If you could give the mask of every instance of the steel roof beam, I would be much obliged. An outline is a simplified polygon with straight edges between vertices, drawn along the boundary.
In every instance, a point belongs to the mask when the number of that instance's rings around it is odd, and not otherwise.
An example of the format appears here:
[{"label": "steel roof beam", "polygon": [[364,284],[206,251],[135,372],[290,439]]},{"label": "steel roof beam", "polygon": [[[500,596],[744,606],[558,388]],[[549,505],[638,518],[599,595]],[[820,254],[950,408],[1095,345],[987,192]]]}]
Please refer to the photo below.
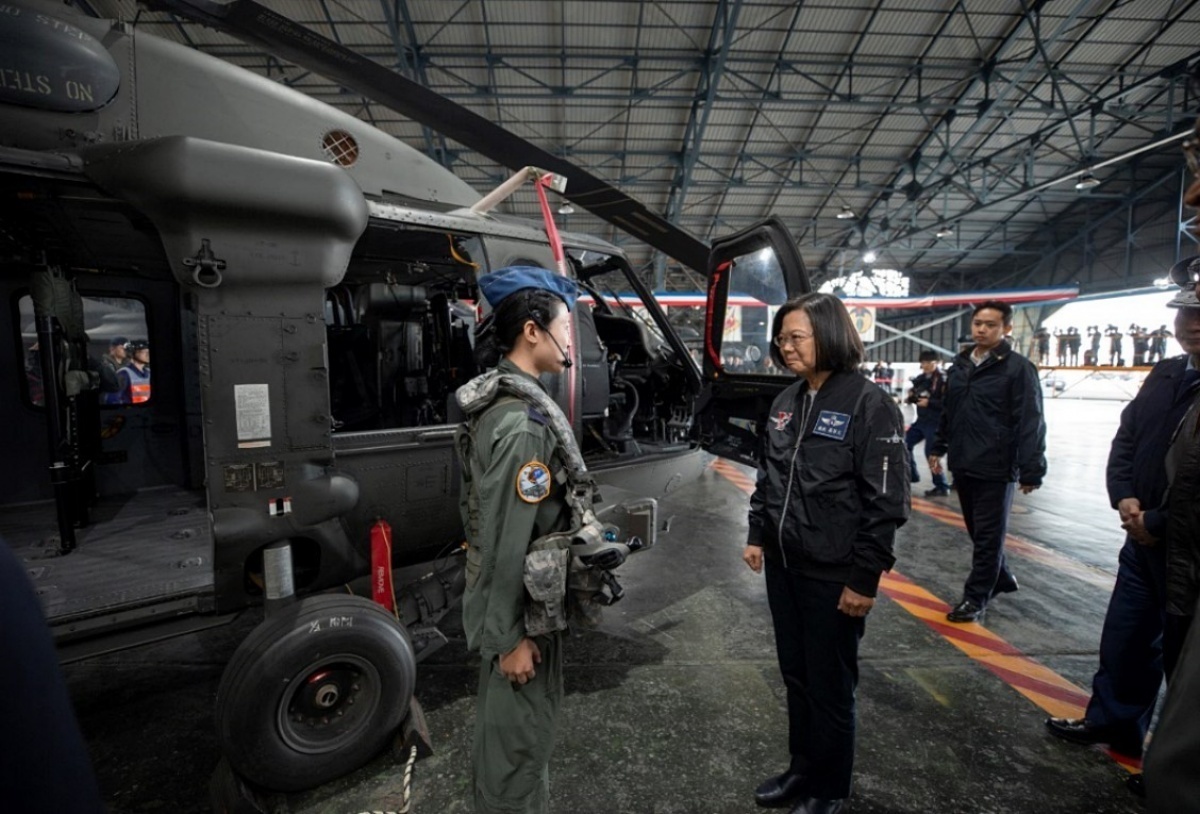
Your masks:
[{"label": "steel roof beam", "polygon": [[[389,0],[378,0],[393,46],[397,70],[426,87],[430,84],[427,76],[421,45],[418,40],[407,0],[392,0],[393,4],[389,5]],[[422,133],[426,154],[443,166],[452,168],[453,158],[447,146],[445,137],[422,125]],[[407,47],[401,37],[400,26],[402,21],[408,43]],[[327,0],[320,0],[323,9]]]},{"label": "steel roof beam", "polygon": [[[987,164],[1001,154],[1027,147],[1032,151],[1039,147],[1053,148],[1048,139],[1068,122],[1083,116],[1093,115],[1096,110],[1104,111],[1110,103],[1148,86],[1180,73],[1184,65],[1200,57],[1200,51],[1196,51],[1184,60],[1160,70],[1154,75],[1129,85],[1123,85],[1114,91],[1102,97],[1093,92],[1091,99],[1078,103],[1075,109],[1064,112],[1064,117],[1044,127],[989,155],[973,159],[966,164],[968,168]],[[1168,103],[1152,109],[1154,115],[1162,115],[1165,119],[1163,127],[1159,132],[1167,129],[1176,118],[1180,114]],[[1168,28],[1180,20],[1184,14],[1196,4],[1197,0],[1192,0],[1187,6],[1164,24]],[[1145,44],[1114,73],[1118,77],[1150,44]],[[1143,103],[1143,110],[1166,96],[1170,97],[1170,83],[1166,91],[1160,91],[1151,99]],[[941,227],[945,223],[939,219],[924,227],[925,230]],[[1119,122],[1128,123],[1128,118],[1117,116]],[[936,185],[926,184],[926,188],[936,190]],[[1100,138],[1110,137],[1117,128]],[[919,208],[923,202],[919,201],[915,206]]]},{"label": "steel roof beam", "polygon": [[[918,64],[927,56],[944,32],[956,14],[967,15],[962,0],[958,1],[943,17],[936,31],[927,40],[918,59]],[[923,72],[918,70],[905,76],[894,95],[897,101],[915,77],[918,87],[918,95],[921,95]],[[882,117],[872,125],[870,130],[859,143],[856,154],[860,154],[869,141],[879,130],[882,124]],[[831,185],[830,191],[822,205],[822,209],[829,206],[835,195],[838,187],[845,179],[850,171],[846,168],[835,184]],[[828,271],[832,257],[828,255],[820,262],[817,269],[809,271],[816,278]],[[895,177],[887,185],[889,191],[883,192],[879,198],[869,206],[869,210],[881,199],[886,201],[891,197],[890,187],[895,185]],[[959,103],[967,97],[964,93],[958,97]],[[969,26],[969,17],[966,17]]]},{"label": "steel roof beam", "polygon": [[679,152],[681,160],[678,170],[669,190],[665,216],[670,222],[677,219],[688,191],[715,99],[741,9],[741,0],[719,0],[711,28],[699,83],[690,110]]},{"label": "steel roof beam", "polygon": [[[752,117],[746,128],[733,173],[735,177],[739,175],[739,168],[743,171],[747,160],[747,150],[750,144],[750,139],[760,119],[764,117],[762,104],[773,94],[769,89],[780,73],[788,48],[797,29],[797,24],[804,5],[803,0],[797,2],[792,12],[792,17],[769,76],[761,91],[759,104],[754,107]],[[780,174],[779,183],[774,184],[775,192],[771,203],[767,208],[768,212],[772,210],[786,184],[790,184],[790,176],[795,166],[796,158],[793,154],[787,172]],[[728,194],[728,187],[715,205],[715,211],[719,213],[723,210]],[[705,237],[711,240],[717,224],[715,217],[704,232]],[[753,160],[769,171],[778,172],[772,168],[767,168],[756,154]]]}]

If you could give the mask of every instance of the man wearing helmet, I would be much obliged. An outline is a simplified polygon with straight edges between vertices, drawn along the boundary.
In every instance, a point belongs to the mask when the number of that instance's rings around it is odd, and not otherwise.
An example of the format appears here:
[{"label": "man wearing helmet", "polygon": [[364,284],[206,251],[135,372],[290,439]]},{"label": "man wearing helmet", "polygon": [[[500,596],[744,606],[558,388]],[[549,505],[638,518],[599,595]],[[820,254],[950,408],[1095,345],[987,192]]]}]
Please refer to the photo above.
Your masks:
[{"label": "man wearing helmet", "polygon": [[123,404],[137,404],[147,402],[150,397],[150,346],[147,340],[136,340],[128,344],[128,363],[117,372],[121,388],[114,403]]}]

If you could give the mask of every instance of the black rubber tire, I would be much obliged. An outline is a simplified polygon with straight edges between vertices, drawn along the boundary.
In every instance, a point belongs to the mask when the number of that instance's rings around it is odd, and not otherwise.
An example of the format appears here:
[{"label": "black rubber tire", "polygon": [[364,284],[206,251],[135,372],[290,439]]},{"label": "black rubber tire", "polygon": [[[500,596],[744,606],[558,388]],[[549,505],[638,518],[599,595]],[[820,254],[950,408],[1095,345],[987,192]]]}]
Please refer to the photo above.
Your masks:
[{"label": "black rubber tire", "polygon": [[368,599],[344,595],[310,596],[266,619],[242,642],[227,666],[216,695],[215,716],[219,744],[235,771],[252,783],[280,793],[310,789],[357,769],[381,751],[408,711],[415,684],[415,658],[407,630],[389,613]]}]

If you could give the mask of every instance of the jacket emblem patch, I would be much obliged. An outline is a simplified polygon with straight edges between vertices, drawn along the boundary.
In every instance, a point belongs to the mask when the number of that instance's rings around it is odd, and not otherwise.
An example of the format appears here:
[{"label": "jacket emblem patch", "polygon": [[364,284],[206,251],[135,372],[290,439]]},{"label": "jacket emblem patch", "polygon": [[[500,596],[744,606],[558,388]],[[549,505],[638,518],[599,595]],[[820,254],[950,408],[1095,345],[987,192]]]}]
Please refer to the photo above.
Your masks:
[{"label": "jacket emblem patch", "polygon": [[776,416],[772,416],[770,419],[773,423],[773,429],[777,431],[783,431],[791,420],[793,416],[793,412],[780,411]]},{"label": "jacket emblem patch", "polygon": [[836,440],[844,440],[847,434],[851,419],[851,415],[833,411],[824,410],[819,413],[813,432],[814,435],[818,435]]},{"label": "jacket emblem patch", "polygon": [[521,467],[516,478],[516,488],[519,499],[527,503],[539,503],[550,495],[551,475],[546,465],[534,460]]}]

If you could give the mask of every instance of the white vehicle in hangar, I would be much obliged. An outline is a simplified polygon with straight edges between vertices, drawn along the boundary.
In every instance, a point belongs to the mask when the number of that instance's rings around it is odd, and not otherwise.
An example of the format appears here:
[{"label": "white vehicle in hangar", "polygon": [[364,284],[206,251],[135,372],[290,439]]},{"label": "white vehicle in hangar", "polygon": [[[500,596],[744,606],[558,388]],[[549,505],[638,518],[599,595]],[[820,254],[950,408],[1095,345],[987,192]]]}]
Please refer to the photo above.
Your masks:
[{"label": "white vehicle in hangar", "polygon": [[[436,624],[462,594],[453,393],[476,373],[472,352],[480,273],[517,263],[557,268],[553,245],[541,223],[502,216],[455,175],[394,138],[296,91],[196,51],[49,3],[19,0],[0,12],[0,45],[8,65],[0,82],[0,327],[11,348],[0,356],[0,446],[7,455],[0,488],[0,534],[26,563],[65,661],[212,627],[248,612],[264,617],[225,667],[215,711],[219,742],[234,771],[257,785],[282,792],[311,788],[358,767],[380,751],[410,713],[420,659],[445,641]],[[251,3],[170,4],[178,13],[231,15],[214,21],[254,42],[291,37],[313,53],[267,43],[300,63],[346,82],[465,143],[474,138],[510,167],[540,166],[567,180],[566,194],[709,276],[706,333],[699,365],[618,247],[584,234],[564,234],[561,268],[587,291],[572,328],[574,366],[547,383],[568,416],[607,503],[662,496],[701,471],[704,450],[752,461],[757,418],[787,381],[772,375],[727,376],[721,365],[726,302],[733,294],[772,307],[809,288],[797,250],[783,227],[773,220],[707,247],[603,182],[403,80]],[[386,543],[388,566],[438,563],[420,580],[398,587],[394,612],[371,600],[372,535]],[[658,522],[644,500],[622,520],[652,540]],[[140,360],[143,386],[113,388],[132,358]],[[365,584],[357,597],[343,586]]]}]

